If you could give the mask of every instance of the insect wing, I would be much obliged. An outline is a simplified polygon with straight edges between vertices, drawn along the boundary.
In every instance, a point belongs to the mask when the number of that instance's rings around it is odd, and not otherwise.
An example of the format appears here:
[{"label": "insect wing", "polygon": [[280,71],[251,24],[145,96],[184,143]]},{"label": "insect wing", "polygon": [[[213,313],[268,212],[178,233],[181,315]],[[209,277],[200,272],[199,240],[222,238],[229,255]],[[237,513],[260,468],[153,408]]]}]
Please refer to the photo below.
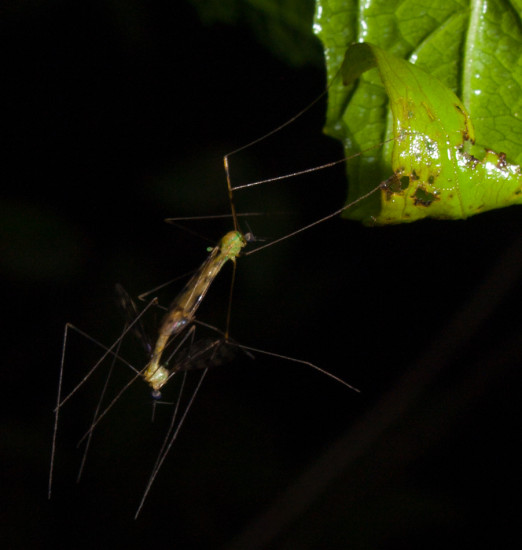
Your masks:
[{"label": "insect wing", "polygon": [[203,338],[196,341],[179,352],[176,358],[176,365],[173,370],[179,371],[200,370],[222,365],[233,360],[235,356],[235,346],[223,338],[216,339],[210,338]]},{"label": "insect wing", "polygon": [[143,346],[148,356],[152,353],[153,345],[152,340],[146,330],[141,318],[139,318],[140,314],[136,305],[126,290],[119,284],[116,285],[117,299],[118,303],[125,313],[126,321],[129,326],[133,322],[132,329],[131,329],[133,333]]}]

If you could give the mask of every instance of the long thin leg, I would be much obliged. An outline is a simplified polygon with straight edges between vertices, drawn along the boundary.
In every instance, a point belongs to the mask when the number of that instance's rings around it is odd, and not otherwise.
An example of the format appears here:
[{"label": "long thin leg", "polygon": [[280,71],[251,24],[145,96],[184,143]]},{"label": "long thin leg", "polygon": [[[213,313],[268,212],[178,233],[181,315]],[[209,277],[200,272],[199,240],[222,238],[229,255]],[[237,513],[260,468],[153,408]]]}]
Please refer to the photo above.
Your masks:
[{"label": "long thin leg", "polygon": [[178,397],[176,401],[175,408],[171,417],[171,421],[159,451],[154,465],[151,473],[151,477],[156,472],[158,468],[164,453],[166,447],[167,447],[170,436],[174,428],[182,398],[186,381],[187,373],[186,370],[183,374],[182,382],[178,393]]},{"label": "long thin leg", "polygon": [[338,377],[326,370],[308,361],[303,360],[287,356],[264,350],[243,345],[236,342],[230,342],[230,344],[238,347],[244,350],[262,354],[269,356],[274,357],[310,367],[340,383],[352,390],[358,393],[360,393],[359,389],[351,385],[342,379]]},{"label": "long thin leg", "polygon": [[51,498],[54,467],[56,448],[56,442],[60,407],[62,387],[65,355],[69,324],[67,323],[64,330],[64,334],[61,357],[60,368],[58,382],[57,399],[55,411],[52,441],[48,487],[48,499]]},{"label": "long thin leg", "polygon": [[[90,376],[85,377],[80,384],[76,386],[74,390],[62,401],[61,398],[63,383],[63,377],[65,365],[65,357],[69,330],[73,330],[113,356],[114,361],[118,360],[124,364],[139,375],[140,371],[119,355],[117,351],[112,350],[80,329],[69,323],[66,323],[64,331],[64,335],[61,358],[58,384],[57,401],[55,411],[50,465],[49,475],[48,496],[49,500],[51,497],[55,458],[56,452],[56,444],[60,410],[65,402],[75,393],[79,390],[81,386]],[[84,456],[78,477],[80,476],[85,458],[85,453]],[[118,339],[121,344],[121,337]],[[97,365],[102,364],[99,361]],[[91,374],[95,371],[92,369]],[[108,356],[105,353],[104,357]],[[117,349],[119,350],[119,344]]]},{"label": "long thin leg", "polygon": [[[97,404],[93,417],[91,425],[95,423],[101,408],[102,403],[108,388],[110,379],[112,375],[116,362],[119,356],[119,351],[121,346],[119,345],[116,351],[116,353],[113,357],[110,368],[108,373]],[[85,465],[88,452],[92,440],[93,432],[91,431],[87,440],[85,446],[80,466],[77,477],[77,483],[80,481]]]},{"label": "long thin leg", "polygon": [[[117,340],[109,347],[107,347],[80,329],[69,323],[65,325],[58,381],[57,398],[54,414],[53,434],[52,439],[50,463],[48,486],[48,498],[51,499],[56,451],[56,446],[60,411],[62,407],[80,388],[89,378],[101,364],[108,355],[111,355],[122,362],[136,373],[133,381],[142,373],[120,356],[114,348],[118,349],[123,339],[132,327],[151,306],[155,304],[157,300],[153,299],[143,310],[135,320],[125,329]],[[63,379],[68,338],[70,329],[75,331],[104,350],[104,354],[66,397],[62,399]],[[89,434],[95,428],[92,425]],[[99,415],[96,424],[101,419]],[[107,409],[102,414],[107,413]]]},{"label": "long thin leg", "polygon": [[90,427],[80,439],[78,442],[78,446],[82,444],[90,435],[100,422],[112,408],[125,392],[142,374],[146,367],[143,370],[138,372],[130,381],[126,383],[110,402],[104,410],[97,416],[96,421],[92,423]]},{"label": "long thin leg", "polygon": [[[141,318],[150,307],[156,304],[157,300],[153,298],[140,313],[138,317],[133,322],[128,325],[119,337],[105,352],[102,356],[67,396],[59,403],[59,407],[63,406],[78,390],[90,377],[105,359],[110,354],[114,355],[114,349],[119,345],[121,341],[132,329],[135,324],[138,323]],[[79,329],[75,328],[80,334],[97,343],[94,339]],[[62,359],[63,361],[64,354],[62,354]],[[131,368],[137,372],[132,366]],[[103,348],[104,346],[98,343]]]},{"label": "long thin leg", "polygon": [[[209,369],[205,369],[202,374],[189,402],[170,439],[167,445],[162,445],[163,452],[162,456],[158,456],[155,467],[150,477],[135,515],[135,520],[139,516],[140,512],[149,493],[153,483],[164,461],[176,439],[190,409],[200,388],[208,370]],[[171,426],[168,431],[167,436],[171,434],[175,419],[173,414],[173,421],[171,421]]]}]

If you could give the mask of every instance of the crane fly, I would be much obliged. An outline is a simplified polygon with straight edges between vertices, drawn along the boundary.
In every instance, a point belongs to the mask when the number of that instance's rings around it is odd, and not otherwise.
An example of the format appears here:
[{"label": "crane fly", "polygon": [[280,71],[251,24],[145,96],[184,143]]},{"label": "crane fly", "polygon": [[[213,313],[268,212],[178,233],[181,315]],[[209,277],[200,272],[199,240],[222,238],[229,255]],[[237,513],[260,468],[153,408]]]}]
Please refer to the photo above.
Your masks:
[{"label": "crane fly", "polygon": [[153,349],[150,361],[143,374],[144,379],[149,383],[154,392],[159,392],[169,378],[169,371],[160,364],[163,351],[170,340],[184,330],[194,319],[195,313],[209,289],[211,284],[227,261],[232,261],[234,264],[242,249],[252,238],[250,234],[244,235],[235,229],[227,233],[211,251],[207,258],[178,295],[169,308],[161,324],[156,342]]},{"label": "crane fly", "polygon": [[[108,348],[86,333],[70,324],[66,324],[63,343],[53,435],[49,479],[49,499],[52,487],[59,414],[63,406],[78,390],[107,358],[112,357],[112,369],[116,360],[124,364],[134,373],[131,380],[124,385],[103,409],[101,405],[104,398],[107,382],[103,390],[90,427],[81,440],[87,442],[79,476],[83,470],[86,455],[94,429],[122,395],[137,379],[142,378],[150,387],[153,400],[160,402],[163,388],[176,374],[183,373],[181,385],[169,426],[136,513],[137,517],[156,477],[172,446],[200,388],[209,367],[219,365],[229,360],[234,349],[242,349],[246,354],[259,353],[311,367],[353,390],[358,390],[340,378],[310,362],[234,342],[229,336],[232,296],[237,258],[255,253],[307,230],[337,216],[382,189],[386,189],[386,182],[376,185],[372,190],[346,205],[296,230],[266,244],[261,245],[250,251],[244,251],[247,245],[255,240],[251,233],[244,233],[240,230],[234,199],[234,192],[243,189],[296,176],[330,167],[349,160],[345,158],[324,165],[278,177],[233,187],[231,180],[229,166],[230,157],[270,136],[299,117],[321,98],[317,98],[314,102],[284,124],[260,138],[224,156],[224,164],[230,209],[234,228],[223,236],[216,246],[208,249],[209,254],[166,310],[155,338],[150,338],[144,329],[143,318],[150,309],[158,307],[158,299],[153,297],[140,312],[122,287],[117,287],[120,303],[126,311],[128,322],[120,337]],[[195,340],[195,328],[198,323],[207,326],[196,319],[196,313],[213,282],[225,264],[230,261],[233,267],[225,330],[219,337]],[[73,330],[105,350],[101,357],[73,389],[62,398],[62,387],[68,331]],[[120,355],[120,345],[129,333],[134,333],[142,343],[147,356],[147,361],[142,369],[138,369]],[[187,373],[193,370],[200,370],[202,374],[185,407],[181,411],[180,404]],[[171,223],[180,218],[168,218]],[[167,358],[165,353],[173,347]]]}]

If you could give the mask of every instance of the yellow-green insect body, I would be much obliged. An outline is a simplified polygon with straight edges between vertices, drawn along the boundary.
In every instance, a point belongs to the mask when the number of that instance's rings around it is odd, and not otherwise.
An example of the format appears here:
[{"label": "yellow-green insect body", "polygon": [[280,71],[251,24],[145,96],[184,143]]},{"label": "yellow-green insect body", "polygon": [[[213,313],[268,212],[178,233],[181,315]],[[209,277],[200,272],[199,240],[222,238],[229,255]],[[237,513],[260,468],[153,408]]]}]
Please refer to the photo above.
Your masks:
[{"label": "yellow-green insect body", "polygon": [[160,364],[162,354],[169,341],[178,334],[194,319],[195,313],[209,289],[211,284],[227,261],[235,261],[250,238],[235,230],[227,233],[214,248],[210,248],[210,254],[201,266],[191,278],[170,306],[162,322],[150,361],[143,373],[144,378],[153,390],[157,394],[168,380],[170,373],[168,369]]}]

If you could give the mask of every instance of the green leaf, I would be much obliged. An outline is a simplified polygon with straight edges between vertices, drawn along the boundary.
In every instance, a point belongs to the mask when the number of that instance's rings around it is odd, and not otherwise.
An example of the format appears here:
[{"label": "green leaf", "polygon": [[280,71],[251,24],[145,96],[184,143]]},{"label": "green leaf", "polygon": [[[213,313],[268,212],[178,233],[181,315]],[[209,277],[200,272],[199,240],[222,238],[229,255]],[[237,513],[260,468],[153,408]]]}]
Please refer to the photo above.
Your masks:
[{"label": "green leaf", "polygon": [[[387,52],[374,46],[358,44],[348,50],[343,73],[347,86],[337,77],[330,86],[326,131],[343,142],[348,157],[393,137],[381,151],[373,150],[347,165],[350,187],[349,202],[373,188],[380,181],[389,179],[389,188],[367,200],[359,209],[347,212],[347,216],[368,223],[399,223],[427,217],[444,218],[462,218],[491,209],[522,202],[520,192],[522,182],[518,165],[522,160],[522,92],[522,37],[519,14],[522,3],[486,2],[450,2],[368,1],[358,10],[353,1],[322,1],[317,4],[315,30],[324,44],[330,83],[339,72],[348,45],[365,37],[385,47]],[[464,99],[462,103],[432,75],[437,77]],[[415,65],[393,56],[390,51],[414,61]],[[471,144],[475,134],[476,146]],[[429,75],[417,67],[424,67]]]}]

